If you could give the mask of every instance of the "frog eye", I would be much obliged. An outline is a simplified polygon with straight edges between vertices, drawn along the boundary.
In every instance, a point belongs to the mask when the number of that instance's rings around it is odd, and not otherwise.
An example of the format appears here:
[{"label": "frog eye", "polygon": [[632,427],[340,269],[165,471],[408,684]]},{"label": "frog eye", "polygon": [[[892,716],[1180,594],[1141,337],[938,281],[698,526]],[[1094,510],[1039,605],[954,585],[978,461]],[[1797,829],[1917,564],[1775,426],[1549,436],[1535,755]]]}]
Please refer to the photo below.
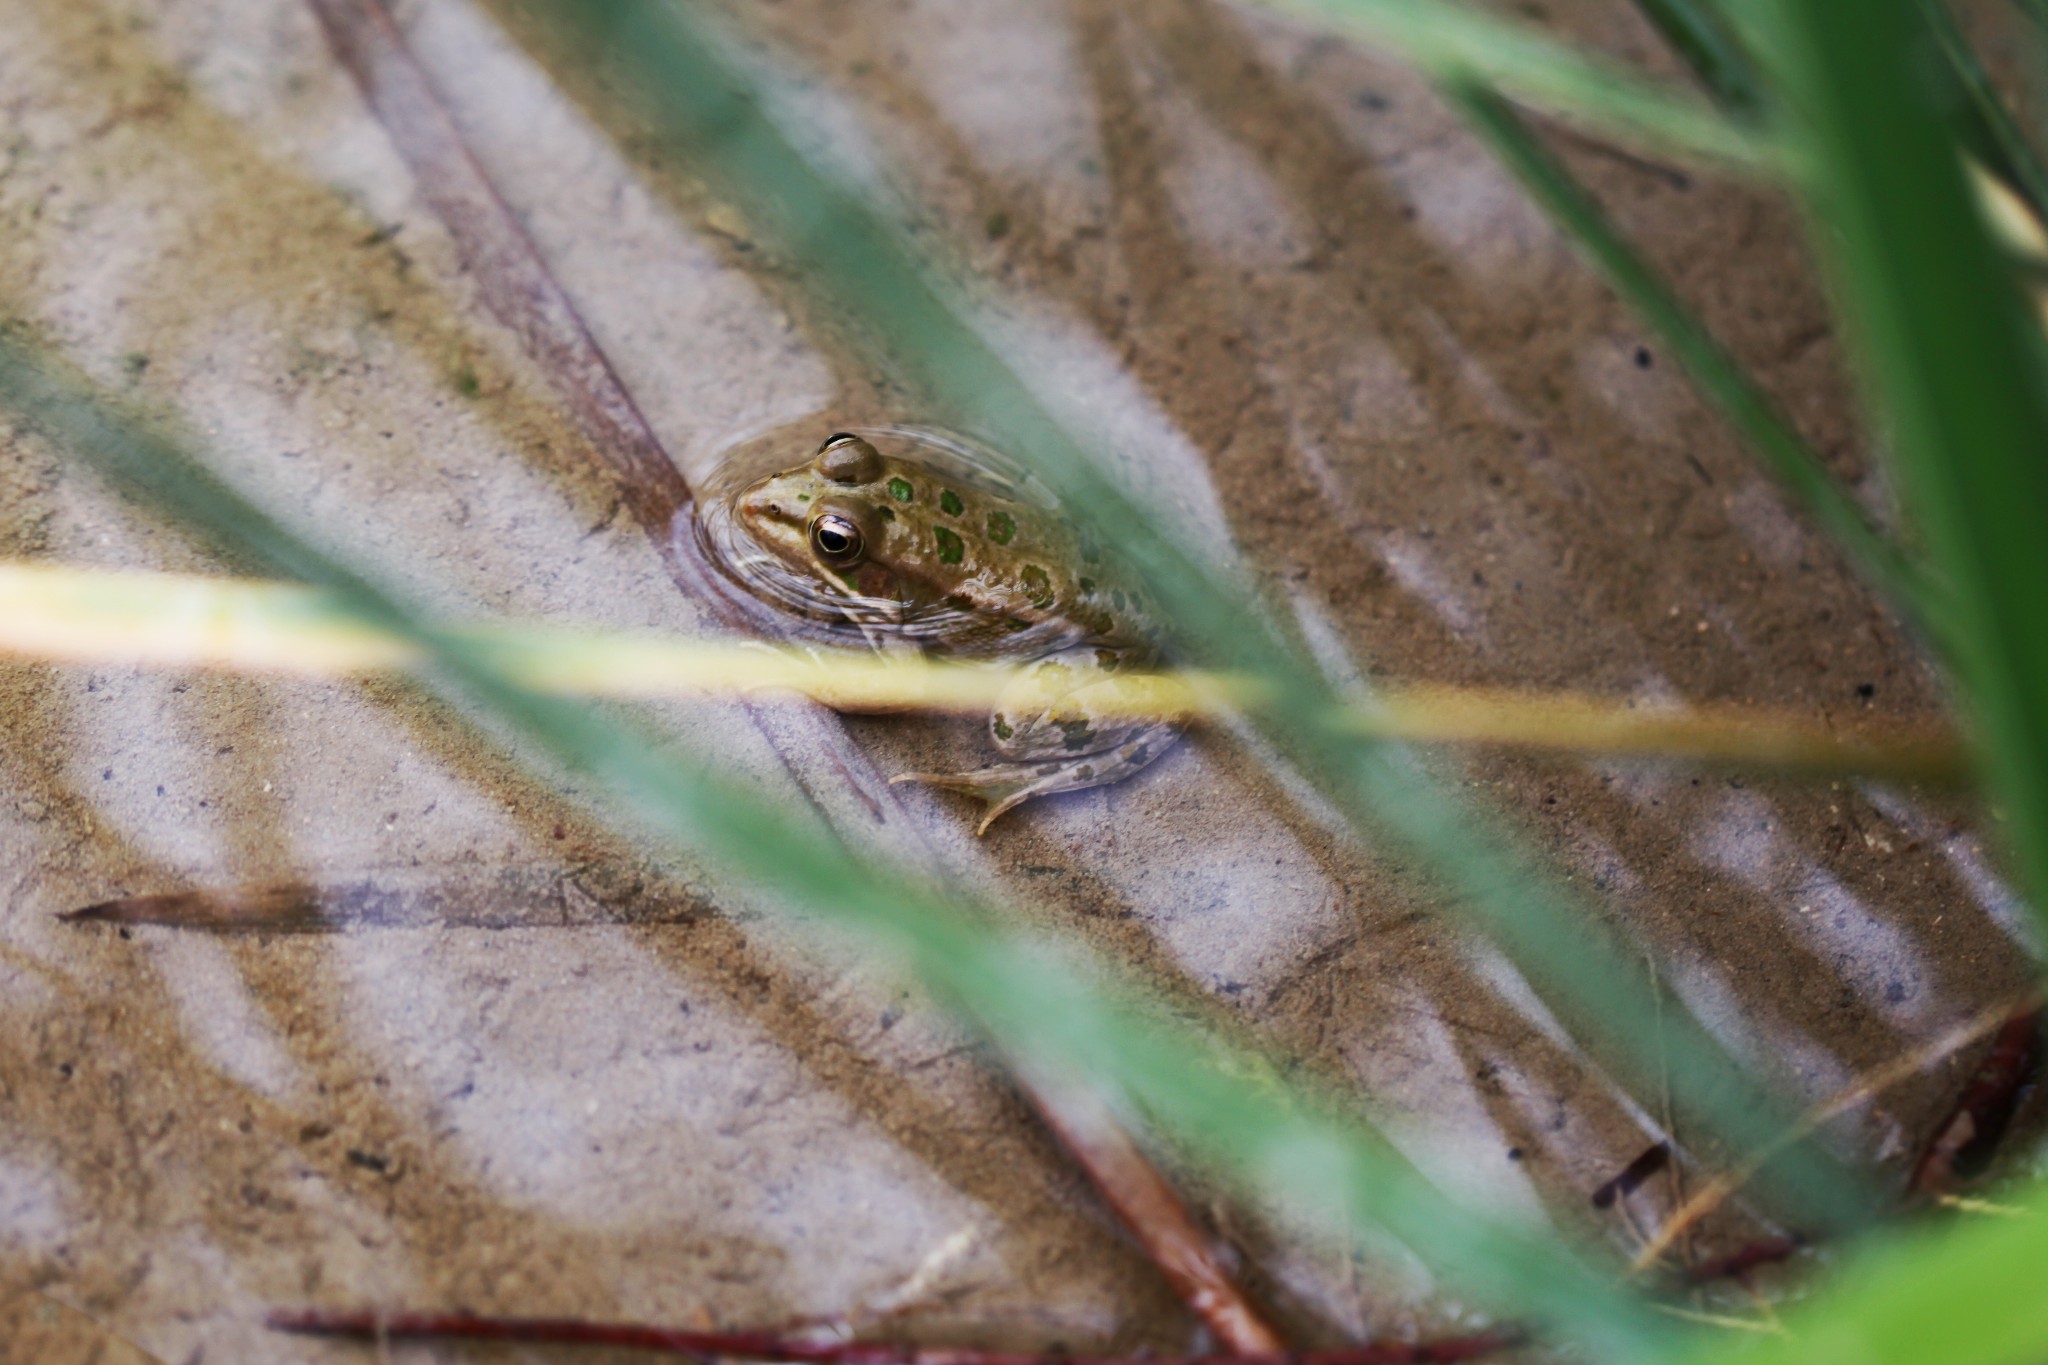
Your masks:
[{"label": "frog eye", "polygon": [[819,516],[810,524],[810,540],[816,552],[826,563],[838,566],[848,565],[859,559],[864,549],[863,538],[860,528],[852,519],[838,513],[827,513]]},{"label": "frog eye", "polygon": [[883,463],[880,453],[869,443],[857,435],[842,432],[830,436],[820,446],[816,458],[819,471],[833,483],[858,484],[871,482],[880,477]]}]

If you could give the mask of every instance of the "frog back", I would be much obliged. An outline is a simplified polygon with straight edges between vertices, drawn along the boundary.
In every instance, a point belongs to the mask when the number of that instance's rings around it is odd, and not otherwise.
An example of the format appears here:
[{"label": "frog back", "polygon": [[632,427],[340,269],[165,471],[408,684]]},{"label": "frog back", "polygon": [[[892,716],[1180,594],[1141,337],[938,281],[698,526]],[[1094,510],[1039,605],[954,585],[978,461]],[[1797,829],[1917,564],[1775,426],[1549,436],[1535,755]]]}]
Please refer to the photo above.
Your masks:
[{"label": "frog back", "polygon": [[872,557],[888,577],[870,579],[871,585],[952,620],[935,642],[951,653],[990,654],[1044,652],[1077,644],[1140,645],[1149,637],[1142,625],[1151,610],[1090,536],[1080,533],[1057,511],[927,466],[891,460],[870,494],[883,545]]}]

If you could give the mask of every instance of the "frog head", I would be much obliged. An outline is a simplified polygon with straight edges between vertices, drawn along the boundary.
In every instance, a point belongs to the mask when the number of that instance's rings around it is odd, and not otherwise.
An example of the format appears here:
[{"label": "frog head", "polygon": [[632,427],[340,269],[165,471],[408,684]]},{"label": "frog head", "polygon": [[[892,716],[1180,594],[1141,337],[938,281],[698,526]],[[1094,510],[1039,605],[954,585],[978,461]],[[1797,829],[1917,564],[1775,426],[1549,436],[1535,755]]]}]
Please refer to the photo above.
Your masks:
[{"label": "frog head", "polygon": [[885,483],[892,466],[870,442],[851,433],[835,433],[824,441],[810,462],[760,480],[741,492],[736,505],[738,520],[753,540],[791,570],[840,593],[849,592],[865,597],[898,598],[904,594],[889,547],[889,533],[896,514],[889,508]]}]

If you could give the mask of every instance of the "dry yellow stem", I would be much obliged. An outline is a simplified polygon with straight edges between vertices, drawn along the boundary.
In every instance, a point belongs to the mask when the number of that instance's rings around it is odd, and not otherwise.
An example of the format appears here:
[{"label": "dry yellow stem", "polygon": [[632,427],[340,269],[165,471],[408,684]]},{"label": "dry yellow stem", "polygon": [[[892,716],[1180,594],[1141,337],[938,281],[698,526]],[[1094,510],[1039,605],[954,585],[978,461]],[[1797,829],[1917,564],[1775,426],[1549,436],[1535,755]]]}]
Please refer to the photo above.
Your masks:
[{"label": "dry yellow stem", "polygon": [[1667,1304],[1654,1304],[1656,1311],[1681,1320],[1715,1328],[1773,1335],[1783,1335],[1786,1330],[1781,1323],[1772,1320],[1743,1318],[1730,1315],[1698,1311]]},{"label": "dry yellow stem", "polygon": [[[425,661],[418,646],[359,621],[330,593],[288,583],[0,562],[0,655],[60,663],[129,664],[340,678],[411,668]],[[1350,704],[1329,720],[1335,728],[1394,741],[1503,745],[1568,751],[1669,756],[1721,763],[1954,780],[1965,774],[1964,757],[1954,734],[1938,723],[1853,732],[1808,717],[1726,705],[1653,708],[1588,696],[1417,685]],[[534,624],[490,623],[448,629],[527,687],[558,694],[650,698],[795,691],[842,710],[987,712],[1020,675],[1019,668],[879,656],[865,651],[791,649],[641,633],[589,631]],[[1213,716],[1258,703],[1261,689],[1255,679],[1184,672],[1131,675],[1090,689],[1090,709],[1106,717]]]}]

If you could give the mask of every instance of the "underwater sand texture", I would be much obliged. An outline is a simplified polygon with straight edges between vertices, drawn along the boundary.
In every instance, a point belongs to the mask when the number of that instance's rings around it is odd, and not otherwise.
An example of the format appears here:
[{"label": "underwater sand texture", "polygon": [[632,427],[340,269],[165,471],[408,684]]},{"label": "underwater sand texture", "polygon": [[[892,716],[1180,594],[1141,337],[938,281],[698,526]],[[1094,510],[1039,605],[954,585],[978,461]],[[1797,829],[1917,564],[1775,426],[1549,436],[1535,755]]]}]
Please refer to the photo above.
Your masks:
[{"label": "underwater sand texture", "polygon": [[[260,1318],[276,1305],[448,1308],[750,1326],[838,1318],[931,1339],[1084,1349],[1187,1348],[1191,1321],[967,1034],[892,976],[689,865],[652,864],[509,755],[394,684],[333,685],[6,664],[0,674],[0,1324],[30,1323],[51,1359],[364,1360],[365,1348],[274,1338]],[[1134,482],[1191,536],[1226,537],[1309,628],[1374,678],[1545,687],[1920,720],[1941,706],[1939,683],[1892,616],[1761,474],[1648,338],[1415,77],[1345,46],[1219,2],[785,2],[744,7],[747,54],[799,74],[807,108],[869,160],[902,213],[1000,288],[1009,343],[1110,439]],[[305,8],[240,0],[0,0],[0,298],[106,383],[187,424],[237,483],[435,608],[686,631],[699,623],[608,486],[569,455],[579,437],[474,286]],[[1588,1196],[1663,1131],[1659,1096],[1621,1094],[1554,1029],[1510,966],[1465,938],[1400,856],[1334,841],[1239,745],[1197,734],[1131,781],[1022,809],[975,846],[965,800],[907,794],[928,835],[1041,924],[1215,1001],[1332,1075],[1433,1175],[1626,1250],[1626,1230]],[[2027,984],[2016,910],[1966,813],[1923,793],[1852,782],[1800,784],[1665,766],[1464,754],[1431,761],[1545,847],[1678,999],[1797,1098],[1816,1098]],[[487,5],[423,0],[398,13],[457,122],[692,480],[745,437],[924,419],[745,221],[574,82],[558,87]],[[1710,173],[1557,144],[1874,512],[1887,507],[1788,206]],[[1247,1250],[1248,1280],[1304,1345],[1464,1322],[1411,1265],[1304,1244],[1189,1175],[1193,1199]],[[0,425],[0,554],[119,566],[229,570],[32,439]],[[122,895],[286,883],[328,888],[320,932],[228,935],[59,923],[57,913]],[[1840,1149],[1898,1171],[1958,1083],[1958,1063],[1829,1129]],[[883,772],[979,761],[972,721],[850,720]],[[716,706],[644,708],[766,790],[793,790],[773,752]],[[1548,4],[1561,31],[1662,71],[1671,65],[1626,4]],[[1704,1252],[1754,1231],[1735,1213],[1702,1232]],[[1640,1223],[1670,1206],[1663,1180],[1634,1197]]]}]

